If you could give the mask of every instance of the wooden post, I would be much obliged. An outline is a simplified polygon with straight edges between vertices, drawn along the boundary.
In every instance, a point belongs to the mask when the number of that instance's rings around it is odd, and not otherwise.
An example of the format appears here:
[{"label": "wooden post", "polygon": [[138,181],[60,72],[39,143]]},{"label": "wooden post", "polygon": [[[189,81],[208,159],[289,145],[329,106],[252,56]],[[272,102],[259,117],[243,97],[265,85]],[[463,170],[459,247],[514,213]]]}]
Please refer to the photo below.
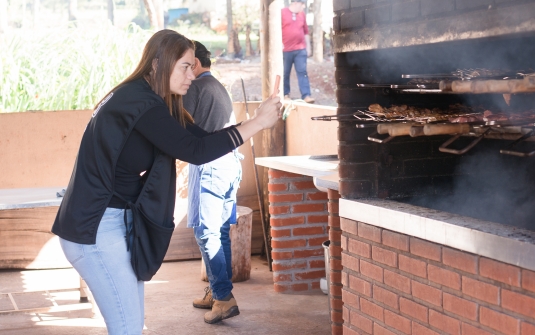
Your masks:
[{"label": "wooden post", "polygon": [[[281,20],[282,0],[261,0],[261,28],[260,32],[261,46],[262,88],[262,99],[265,100],[272,94],[274,81],[276,75],[283,77],[282,46],[282,33]],[[272,129],[263,130],[263,148],[260,156],[266,157],[273,156],[281,156],[285,155],[285,126],[284,121],[280,120]],[[266,168],[264,170],[262,181],[264,208],[269,209],[268,192],[267,185],[269,181]],[[282,98],[283,94],[283,85],[281,84],[279,96]],[[266,210],[266,222],[269,222],[269,214]],[[266,236],[270,236],[269,228],[267,228]]]},{"label": "wooden post", "polygon": [[314,61],[319,62],[323,62],[323,43],[324,35],[322,27],[321,0],[314,0],[313,7],[314,22],[313,25],[313,57]]},{"label": "wooden post", "polygon": [[[261,20],[262,20],[260,32],[261,45],[262,83],[262,99],[265,100],[272,94],[275,75],[283,76],[282,45],[281,12],[282,8],[280,4],[281,0],[261,0]],[[281,85],[280,90],[280,96],[283,97],[283,90]]]},{"label": "wooden post", "polygon": [[[263,101],[273,93],[273,86],[276,75],[280,75],[281,81],[279,96],[282,100],[284,94],[283,87],[283,65],[282,52],[283,48],[282,41],[281,11],[282,9],[281,0],[263,0],[269,3],[267,14],[268,32],[269,30],[268,40],[264,47],[262,63],[263,68],[267,65],[266,75],[262,77],[263,82],[262,89]],[[285,154],[285,123],[281,120],[272,128],[264,131],[263,136],[264,142],[264,157],[273,156],[281,156]]]}]

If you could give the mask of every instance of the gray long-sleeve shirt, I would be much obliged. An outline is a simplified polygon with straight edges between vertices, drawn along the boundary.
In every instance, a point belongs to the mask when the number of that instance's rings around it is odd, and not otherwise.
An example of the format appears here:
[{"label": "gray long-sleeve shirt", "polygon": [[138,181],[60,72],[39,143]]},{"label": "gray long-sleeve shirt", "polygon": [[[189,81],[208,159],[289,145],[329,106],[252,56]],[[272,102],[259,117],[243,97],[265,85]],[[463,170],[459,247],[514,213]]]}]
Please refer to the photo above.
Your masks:
[{"label": "gray long-sleeve shirt", "polygon": [[198,78],[193,81],[186,95],[183,96],[183,102],[184,108],[192,115],[196,125],[208,132],[219,130],[225,127],[236,123],[231,99],[227,91],[221,83],[210,74],[205,72]]}]

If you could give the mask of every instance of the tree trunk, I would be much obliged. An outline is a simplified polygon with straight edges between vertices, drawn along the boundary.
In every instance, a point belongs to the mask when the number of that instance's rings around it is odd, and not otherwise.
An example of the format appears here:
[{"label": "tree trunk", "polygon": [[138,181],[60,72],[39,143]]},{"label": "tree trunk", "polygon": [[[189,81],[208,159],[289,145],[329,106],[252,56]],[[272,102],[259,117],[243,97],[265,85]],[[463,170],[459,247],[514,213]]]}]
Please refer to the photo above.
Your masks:
[{"label": "tree trunk", "polygon": [[252,48],[251,40],[250,38],[251,30],[251,26],[249,24],[246,26],[246,30],[245,49],[245,55],[246,57],[250,57],[254,52]]},{"label": "tree trunk", "polygon": [[107,0],[107,6],[108,16],[108,20],[112,23],[110,24],[114,25],[114,17],[115,5],[114,0]]},{"label": "tree trunk", "polygon": [[149,19],[150,24],[151,28],[157,28],[158,26],[158,22],[156,14],[156,10],[154,4],[152,0],[143,0],[145,4],[145,8],[146,8]]},{"label": "tree trunk", "polygon": [[227,58],[234,58],[235,50],[234,51],[233,30],[233,23],[232,4],[232,0],[227,0],[227,34],[228,38],[227,45]]},{"label": "tree trunk", "polygon": [[7,15],[8,6],[7,4],[7,0],[0,0],[0,33],[2,33],[6,32],[8,28]]},{"label": "tree trunk", "polygon": [[313,57],[316,62],[323,62],[323,44],[324,34],[322,28],[321,0],[314,0],[313,7],[314,22],[313,27]]},{"label": "tree trunk", "polygon": [[164,29],[165,26],[164,17],[163,3],[162,0],[153,0],[154,4],[155,11],[156,15],[157,23],[157,29],[160,30]]},{"label": "tree trunk", "polygon": [[40,0],[33,0],[33,25],[34,29],[37,29],[39,25],[40,15]]},{"label": "tree trunk", "polygon": [[22,17],[21,28],[26,28],[26,10],[27,4],[26,0],[22,0]]},{"label": "tree trunk", "polygon": [[68,9],[68,11],[69,21],[76,21],[77,19],[77,0],[69,0]]},{"label": "tree trunk", "polygon": [[241,55],[241,47],[238,34],[237,29],[233,29],[232,32],[233,47],[234,51],[234,56],[238,56]]}]

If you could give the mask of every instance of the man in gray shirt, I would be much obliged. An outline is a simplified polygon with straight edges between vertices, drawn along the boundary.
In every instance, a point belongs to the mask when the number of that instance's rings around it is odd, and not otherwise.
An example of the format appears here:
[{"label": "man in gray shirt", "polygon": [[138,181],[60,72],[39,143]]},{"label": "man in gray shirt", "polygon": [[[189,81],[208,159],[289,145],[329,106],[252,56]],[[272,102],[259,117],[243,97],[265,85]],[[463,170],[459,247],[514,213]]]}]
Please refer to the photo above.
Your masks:
[{"label": "man in gray shirt", "polygon": [[[241,165],[240,160],[244,158],[236,149],[228,154],[209,163],[198,166],[189,164],[188,204],[188,227],[192,227],[204,261],[210,285],[206,288],[204,297],[193,300],[193,307],[211,309],[204,317],[204,321],[211,324],[238,315],[239,311],[236,301],[232,293],[232,268],[231,257],[230,224],[236,223],[236,194],[241,178]],[[213,77],[210,71],[211,64],[210,53],[203,44],[195,41],[195,63],[194,72],[196,76],[183,100],[184,107],[192,116],[196,124],[207,131],[212,132],[236,123],[231,99],[227,91],[219,81]]]}]

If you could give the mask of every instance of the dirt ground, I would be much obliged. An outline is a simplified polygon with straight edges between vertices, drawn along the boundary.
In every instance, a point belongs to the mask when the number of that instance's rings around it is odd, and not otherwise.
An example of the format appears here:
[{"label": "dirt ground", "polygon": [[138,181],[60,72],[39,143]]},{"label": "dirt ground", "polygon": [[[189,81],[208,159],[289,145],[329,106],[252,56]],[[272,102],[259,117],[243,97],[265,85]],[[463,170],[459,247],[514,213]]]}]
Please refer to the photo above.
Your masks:
[{"label": "dirt ground", "polygon": [[[217,62],[211,67],[214,73],[227,88],[231,93],[233,101],[243,101],[243,92],[240,77],[244,80],[246,95],[248,101],[261,101],[261,69],[260,56],[255,57],[243,60],[239,63],[231,63]],[[327,106],[336,106],[335,90],[336,86],[334,79],[334,62],[331,60],[325,60],[320,64],[309,58],[307,62],[307,70],[310,81],[312,95],[315,99],[317,104]],[[290,85],[291,91],[289,96],[293,99],[300,99],[301,95],[299,91],[295,69],[292,69],[290,80]],[[283,90],[281,82],[281,92]]]}]

